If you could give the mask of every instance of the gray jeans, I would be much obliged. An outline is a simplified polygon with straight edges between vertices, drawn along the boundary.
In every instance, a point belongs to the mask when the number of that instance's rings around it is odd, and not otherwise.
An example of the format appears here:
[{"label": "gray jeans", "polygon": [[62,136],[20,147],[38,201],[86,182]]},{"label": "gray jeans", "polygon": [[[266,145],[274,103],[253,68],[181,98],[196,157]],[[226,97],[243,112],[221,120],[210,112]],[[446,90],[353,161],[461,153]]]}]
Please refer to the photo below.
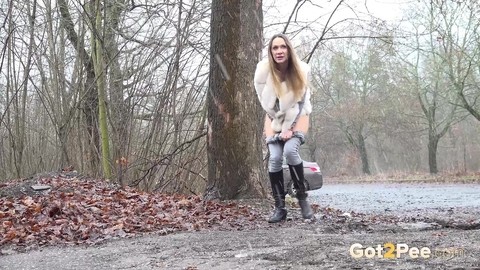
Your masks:
[{"label": "gray jeans", "polygon": [[269,150],[270,155],[268,164],[268,168],[269,172],[278,172],[282,170],[283,156],[285,156],[288,165],[299,165],[302,161],[299,154],[299,148],[302,143],[302,139],[297,137],[293,137],[286,141],[280,141],[268,142],[267,146]]}]

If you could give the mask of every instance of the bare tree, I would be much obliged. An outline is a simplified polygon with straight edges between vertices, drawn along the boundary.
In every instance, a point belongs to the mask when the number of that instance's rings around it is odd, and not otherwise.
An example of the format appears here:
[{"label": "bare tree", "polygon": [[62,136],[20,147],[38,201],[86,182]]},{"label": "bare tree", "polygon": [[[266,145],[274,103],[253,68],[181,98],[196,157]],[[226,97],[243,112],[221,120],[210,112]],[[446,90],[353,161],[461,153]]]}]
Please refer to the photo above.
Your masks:
[{"label": "bare tree", "polygon": [[263,174],[261,145],[262,133],[261,127],[262,115],[253,86],[253,75],[262,47],[262,1],[246,0],[232,1],[214,0],[212,4],[210,32],[210,73],[208,103],[208,136],[207,140],[208,162],[208,184],[205,197],[211,199],[228,199],[265,196],[262,185]]},{"label": "bare tree", "polygon": [[436,35],[436,40],[440,49],[437,57],[442,58],[447,67],[446,73],[452,85],[451,92],[459,96],[458,105],[464,109],[480,122],[480,107],[477,101],[480,97],[479,84],[480,78],[479,74],[480,60],[480,41],[479,37],[480,23],[477,17],[480,10],[480,6],[476,3],[465,1],[467,2],[442,3],[430,2],[433,21],[436,29],[432,29]]},{"label": "bare tree", "polygon": [[370,160],[368,152],[368,140],[370,136],[378,131],[377,127],[381,121],[382,115],[381,111],[386,110],[388,91],[392,83],[389,63],[393,56],[389,44],[372,37],[368,39],[354,39],[343,42],[341,48],[334,51],[329,63],[330,67],[323,77],[315,75],[314,82],[322,92],[317,98],[323,99],[326,107],[326,113],[321,116],[327,118],[343,133],[345,140],[355,149],[361,164],[361,171],[365,174],[371,174]]},{"label": "bare tree", "polygon": [[96,84],[96,77],[93,57],[88,52],[84,35],[85,33],[82,31],[80,36],[77,32],[66,0],[59,0],[57,1],[61,17],[62,25],[71,44],[75,50],[81,63],[83,66],[80,76],[84,76],[82,88],[82,100],[81,105],[84,115],[88,141],[85,145],[87,150],[85,157],[89,162],[89,172],[96,174],[99,162],[99,158],[98,151],[100,148],[99,134],[97,113],[98,111],[98,92]]},{"label": "bare tree", "polygon": [[[449,95],[450,89],[455,86],[449,78],[448,73],[452,68],[452,64],[456,61],[452,58],[453,54],[441,48],[441,41],[443,37],[439,36],[440,26],[438,12],[448,4],[442,1],[439,8],[436,2],[428,1],[423,3],[424,10],[428,10],[428,16],[419,17],[417,13],[411,14],[413,26],[416,30],[415,39],[415,43],[412,47],[414,57],[409,57],[405,55],[400,57],[410,66],[405,74],[409,74],[408,80],[411,84],[410,88],[414,91],[421,109],[428,136],[428,161],[430,173],[434,174],[438,173],[437,156],[439,141],[448,131],[454,123],[462,119],[462,115],[459,114],[458,95]],[[424,25],[428,25],[425,34],[423,29]],[[422,13],[420,8],[416,11]],[[453,22],[447,22],[448,25]]]},{"label": "bare tree", "polygon": [[[293,38],[301,57],[311,60],[315,82],[313,101],[315,107],[309,143],[312,158],[322,155],[325,172],[352,173],[376,172],[407,168],[414,171],[428,167],[428,155],[417,150],[427,148],[428,122],[417,95],[408,91],[419,88],[427,111],[431,108],[432,92],[437,92],[435,107],[436,132],[441,131],[452,104],[460,106],[457,113],[478,112],[478,22],[474,17],[479,6],[470,1],[422,1],[425,6],[433,8],[434,19],[430,20],[429,11],[416,16],[424,21],[409,19],[413,25],[433,23],[429,33],[435,46],[400,47],[408,41],[391,37],[407,33],[385,31],[386,23],[367,16],[362,18],[359,10],[366,2],[355,5],[350,1],[339,0],[330,2],[304,1],[289,2],[292,10],[281,10],[282,1],[217,1],[212,4],[211,0],[179,1],[96,1],[84,3],[74,0],[48,0],[41,3],[33,1],[0,1],[0,178],[25,177],[37,172],[74,168],[86,174],[97,176],[106,168],[112,166],[112,179],[147,190],[201,194],[206,190],[209,197],[227,198],[263,196],[263,173],[261,155],[261,113],[251,84],[254,66],[262,49],[262,19],[266,16],[264,35],[283,31]],[[475,126],[462,122],[445,135],[450,139],[439,141],[439,167],[452,168],[453,153],[457,154],[456,166],[475,169],[478,143],[474,134]],[[339,50],[347,39],[352,44],[368,39],[370,45],[356,47],[357,54]],[[417,74],[413,65],[401,71],[400,58],[411,61],[416,53],[422,54]],[[391,44],[410,54],[391,59],[387,54]],[[335,103],[325,95],[337,92],[342,97]],[[460,144],[451,143],[455,135],[466,139]],[[317,16],[306,16],[313,8],[319,11]],[[101,149],[108,144],[112,153]],[[98,110],[104,105],[101,119]],[[414,84],[416,75],[420,84]],[[410,104],[407,111],[403,103]]]},{"label": "bare tree", "polygon": [[127,1],[108,1],[109,8],[106,13],[106,17],[104,21],[105,27],[104,26],[103,46],[105,54],[105,60],[107,65],[105,69],[108,79],[107,91],[109,91],[108,114],[111,126],[112,160],[117,169],[116,174],[118,180],[122,186],[125,185],[124,174],[124,167],[122,165],[128,156],[128,149],[130,138],[130,134],[129,130],[132,124],[133,117],[128,104],[128,97],[126,97],[126,88],[123,83],[125,79],[124,70],[121,66],[121,62],[120,58],[122,55],[120,44],[116,41],[119,37],[118,33],[121,33],[122,14],[126,13]]}]

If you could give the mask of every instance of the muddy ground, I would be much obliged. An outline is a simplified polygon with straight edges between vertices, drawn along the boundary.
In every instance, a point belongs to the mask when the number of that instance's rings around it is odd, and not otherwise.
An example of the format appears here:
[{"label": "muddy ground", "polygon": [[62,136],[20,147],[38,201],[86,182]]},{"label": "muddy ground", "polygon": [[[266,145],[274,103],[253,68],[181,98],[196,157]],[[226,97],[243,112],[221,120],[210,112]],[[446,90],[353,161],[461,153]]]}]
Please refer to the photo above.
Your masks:
[{"label": "muddy ground", "polygon": [[[346,214],[344,223],[317,215],[317,220],[309,223],[302,221],[295,212],[293,218],[282,224],[260,226],[259,228],[242,231],[210,231],[177,233],[164,236],[152,234],[134,238],[111,240],[95,246],[55,247],[45,247],[24,252],[20,252],[4,248],[0,257],[0,269],[380,269],[480,269],[480,229],[445,228],[450,225],[417,221],[399,222],[363,222]],[[407,254],[401,254],[400,258],[353,258],[348,250],[356,242],[369,250],[388,242],[395,244],[405,244],[412,248],[428,248],[431,255],[427,258],[412,258]],[[470,208],[463,216],[470,216],[465,222],[474,216]],[[291,213],[299,209],[290,209]]]},{"label": "muddy ground", "polygon": [[[444,205],[429,207],[415,200],[416,209],[405,211],[390,208],[363,213],[342,209],[333,209],[335,200],[344,202],[349,198],[349,204],[343,205],[355,209],[366,209],[365,201],[369,196],[356,196],[359,201],[353,200],[351,196],[345,197],[345,192],[329,192],[326,187],[321,201],[321,191],[312,192],[310,200],[330,205],[317,206],[315,220],[307,222],[301,219],[295,203],[289,203],[289,219],[283,224],[269,224],[265,221],[256,226],[241,230],[216,230],[192,232],[180,232],[167,235],[150,234],[132,238],[113,239],[94,245],[60,246],[47,246],[21,250],[8,246],[0,246],[0,269],[190,269],[352,269],[480,269],[480,208],[473,205],[459,205],[452,207]],[[270,214],[271,201],[241,201],[256,211],[266,220]],[[396,251],[407,246],[413,254],[403,253],[397,258],[379,258],[391,251]],[[359,254],[363,251],[368,253],[368,257],[354,258],[350,251],[353,244],[360,244],[363,248],[355,248],[352,253]],[[424,258],[418,254],[421,249],[424,253]],[[473,185],[470,189],[474,190],[478,186]]]},{"label": "muddy ground", "polygon": [[[245,231],[182,233],[164,236],[147,236],[139,238],[114,241],[95,247],[48,248],[31,252],[0,257],[2,269],[480,269],[479,251],[480,231],[439,230],[427,231],[401,231],[395,228],[378,228],[368,232],[362,231],[339,233],[337,229],[326,225],[310,224],[296,227],[280,226],[274,228]],[[365,258],[354,259],[349,255],[348,248],[354,243],[373,246],[386,241],[392,241],[396,243],[405,243],[413,247],[429,247],[436,249],[459,247],[465,250],[465,254],[443,253],[427,259],[411,259],[405,255],[398,259]]]}]

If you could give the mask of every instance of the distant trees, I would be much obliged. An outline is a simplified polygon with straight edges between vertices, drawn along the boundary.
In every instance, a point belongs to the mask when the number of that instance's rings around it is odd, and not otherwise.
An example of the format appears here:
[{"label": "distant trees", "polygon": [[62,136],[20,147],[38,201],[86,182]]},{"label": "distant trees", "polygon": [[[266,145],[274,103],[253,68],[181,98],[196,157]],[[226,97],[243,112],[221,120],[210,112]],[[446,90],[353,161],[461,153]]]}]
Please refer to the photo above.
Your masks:
[{"label": "distant trees", "polygon": [[[324,45],[324,49],[328,48],[323,56],[324,60],[314,60],[317,70],[315,84],[320,93],[316,97],[325,110],[315,117],[321,131],[321,136],[317,133],[320,148],[324,150],[325,159],[342,159],[323,165],[328,169],[337,168],[339,173],[356,172],[353,168],[348,169],[352,163],[359,165],[363,174],[369,174],[372,162],[377,172],[396,168],[409,168],[416,171],[420,169],[425,156],[427,170],[434,174],[439,172],[438,158],[442,159],[442,165],[451,162],[458,164],[458,160],[453,160],[454,155],[446,154],[453,145],[441,147],[440,139],[446,136],[452,136],[451,129],[467,118],[467,111],[475,117],[475,113],[468,104],[475,104],[480,92],[476,91],[478,70],[473,70],[474,63],[478,63],[478,45],[476,41],[478,25],[471,12],[478,11],[478,5],[471,3],[457,3],[453,1],[425,1],[412,4],[409,16],[395,32],[381,29],[372,23],[362,38],[353,38],[347,42],[339,41]],[[354,154],[339,150],[347,147],[338,140],[331,141],[329,135],[338,138],[339,132],[345,136],[345,142],[353,147]],[[369,37],[370,41],[361,42],[365,37]],[[475,146],[472,152],[479,151]],[[463,92],[468,98],[464,99]]]},{"label": "distant trees", "polygon": [[450,128],[465,117],[465,111],[460,109],[470,107],[463,93],[468,93],[470,99],[472,91],[469,86],[476,84],[469,79],[474,78],[471,67],[473,59],[478,58],[478,50],[475,45],[475,34],[479,24],[465,4],[443,1],[439,2],[425,1],[410,16],[411,29],[415,29],[415,38],[408,49],[404,49],[401,54],[408,66],[405,71],[409,87],[417,98],[420,106],[428,133],[428,151],[429,171],[434,174],[438,172],[437,159],[437,153],[440,139],[445,136]]},{"label": "distant trees", "polygon": [[[384,116],[390,105],[389,93],[394,89],[394,79],[391,74],[393,53],[391,45],[381,40],[376,39],[373,34],[371,39],[359,39],[355,41],[336,42],[343,45],[334,48],[329,57],[328,67],[322,66],[326,63],[313,62],[315,68],[320,69],[318,73],[314,73],[314,86],[320,93],[316,95],[316,99],[324,104],[324,110],[319,118],[324,120],[313,126],[333,125],[341,134],[343,138],[354,150],[360,163],[362,173],[371,175],[368,141],[372,135],[377,134],[382,123]],[[368,32],[365,36],[370,36]]]},{"label": "distant trees", "polygon": [[[148,1],[88,1],[57,0],[53,1],[0,1],[0,179],[26,177],[37,172],[74,168],[85,174],[105,177],[122,184],[153,190],[205,194],[213,198],[231,198],[263,196],[262,137],[262,115],[252,84],[253,71],[267,40],[262,34],[285,31],[299,47],[301,56],[312,64],[314,114],[308,141],[308,158],[317,159],[326,175],[429,171],[434,173],[446,170],[479,170],[480,138],[471,134],[478,133],[480,82],[478,3],[471,1],[412,1],[409,17],[395,27],[375,18],[363,17],[359,6],[346,5],[349,1],[337,1],[320,6],[312,1],[287,2],[293,10],[281,11],[279,1]],[[301,12],[321,10],[314,19]],[[345,11],[356,12],[354,17],[342,18]],[[269,18],[262,29],[264,15]],[[333,14],[336,9],[344,12]]]}]

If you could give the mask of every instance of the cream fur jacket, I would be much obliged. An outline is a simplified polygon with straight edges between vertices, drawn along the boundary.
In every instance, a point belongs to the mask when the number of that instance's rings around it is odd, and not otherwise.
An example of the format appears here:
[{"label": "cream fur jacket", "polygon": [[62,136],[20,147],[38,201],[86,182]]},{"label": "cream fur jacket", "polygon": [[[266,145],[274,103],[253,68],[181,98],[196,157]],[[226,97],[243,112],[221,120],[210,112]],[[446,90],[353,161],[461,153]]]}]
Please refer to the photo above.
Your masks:
[{"label": "cream fur jacket", "polygon": [[[286,83],[282,81],[281,85],[284,94],[279,99],[279,104],[278,108],[275,108],[275,104],[277,99],[273,84],[272,76],[269,69],[268,59],[264,59],[257,64],[254,79],[254,84],[258,98],[263,108],[272,120],[272,129],[276,132],[284,132],[291,128],[299,113],[299,101],[295,99],[294,92],[287,88]],[[312,109],[310,98],[311,93],[309,87],[305,87],[304,91],[305,97],[303,107],[299,115],[307,115],[311,113]],[[309,77],[310,68],[307,63],[300,61],[300,67],[309,82]]]}]

